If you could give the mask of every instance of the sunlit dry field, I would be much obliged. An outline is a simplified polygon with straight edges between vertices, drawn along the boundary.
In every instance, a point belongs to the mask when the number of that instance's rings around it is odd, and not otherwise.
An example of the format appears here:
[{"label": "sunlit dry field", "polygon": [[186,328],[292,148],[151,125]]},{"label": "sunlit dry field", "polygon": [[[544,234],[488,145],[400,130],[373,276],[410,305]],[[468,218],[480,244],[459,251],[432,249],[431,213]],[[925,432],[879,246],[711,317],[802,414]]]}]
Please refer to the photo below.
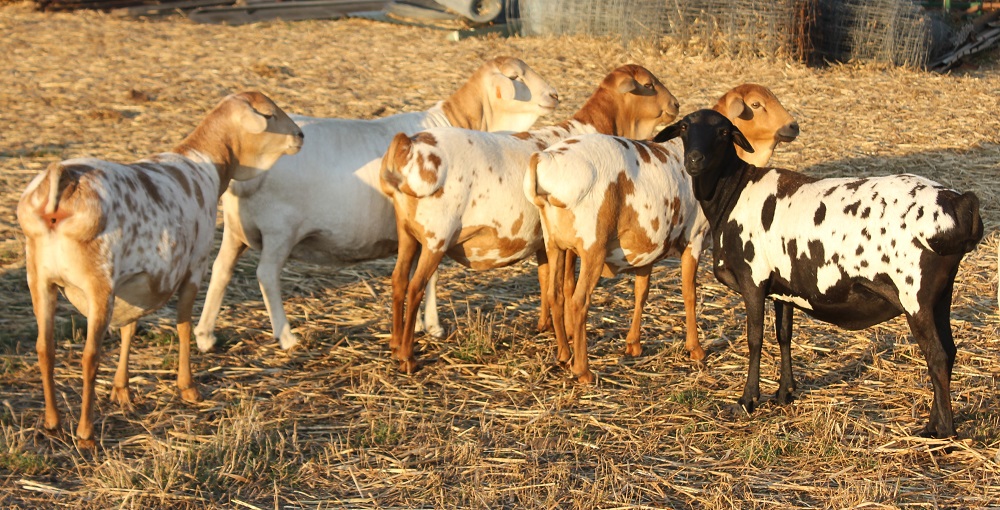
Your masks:
[{"label": "sunlit dry field", "polygon": [[[996,297],[1000,207],[1000,70],[991,54],[948,76],[863,65],[809,67],[780,59],[730,60],[662,44],[630,45],[588,38],[486,38],[447,42],[444,32],[358,20],[265,23],[240,27],[195,25],[185,20],[135,21],[95,13],[39,14],[27,4],[6,4],[0,10],[0,367],[0,507],[11,508],[995,508],[1000,506],[1000,354]],[[902,317],[857,333],[841,331],[798,314],[792,350],[798,383],[797,400],[787,407],[769,401],[777,387],[777,347],[768,328],[762,364],[764,403],[751,417],[729,413],[745,382],[747,361],[743,306],[737,295],[718,284],[702,260],[699,327],[710,356],[701,364],[691,363],[684,350],[679,266],[670,259],[657,266],[644,325],[645,355],[632,360],[622,355],[633,294],[629,275],[601,281],[590,318],[592,367],[599,377],[595,387],[576,384],[555,364],[552,334],[536,334],[538,291],[532,262],[480,273],[446,262],[438,291],[447,337],[418,339],[419,372],[402,375],[388,353],[391,259],[338,270],[290,262],[282,275],[286,310],[304,346],[290,353],[277,348],[255,280],[255,253],[243,257],[220,316],[221,349],[192,357],[204,403],[183,403],[174,386],[178,347],[170,307],[143,321],[132,351],[134,410],[123,410],[108,401],[119,339],[109,334],[98,379],[97,450],[78,452],[72,441],[82,393],[79,364],[86,321],[63,300],[58,320],[56,383],[64,430],[62,438],[41,434],[43,399],[34,347],[36,330],[25,278],[23,241],[13,212],[21,191],[35,174],[56,160],[87,155],[126,162],[173,147],[224,94],[244,89],[260,89],[291,113],[368,119],[428,107],[454,90],[484,59],[503,54],[520,57],[559,89],[563,104],[540,126],[570,117],[606,73],[622,63],[640,63],[655,73],[681,101],[682,114],[709,105],[726,90],[748,80],[769,86],[802,126],[800,139],[779,148],[771,163],[819,176],[858,176],[913,172],[980,195],[988,238],[964,261],[955,290],[953,326],[959,350],[951,391],[959,437],[944,441],[914,437],[928,416],[932,393],[926,367]]]}]

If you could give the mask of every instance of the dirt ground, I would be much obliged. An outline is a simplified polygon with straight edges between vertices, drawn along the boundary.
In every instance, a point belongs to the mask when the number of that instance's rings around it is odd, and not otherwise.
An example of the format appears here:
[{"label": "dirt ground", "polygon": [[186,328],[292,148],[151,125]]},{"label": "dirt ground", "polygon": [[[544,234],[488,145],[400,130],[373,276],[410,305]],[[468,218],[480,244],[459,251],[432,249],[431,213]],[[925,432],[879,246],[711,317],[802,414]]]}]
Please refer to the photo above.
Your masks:
[{"label": "dirt ground", "polygon": [[[40,14],[28,4],[0,4],[0,412],[0,507],[18,508],[1000,508],[1000,345],[997,308],[997,245],[1000,240],[1000,72],[994,52],[949,75],[853,64],[810,67],[777,59],[732,60],[685,52],[668,41],[637,46],[587,38],[485,38],[448,42],[444,32],[361,20],[277,22],[238,27],[196,25],[180,18],[139,22],[97,13]],[[841,331],[798,314],[792,351],[798,384],[797,401],[786,407],[769,401],[777,387],[777,349],[769,328],[761,368],[765,403],[751,416],[730,414],[746,379],[747,353],[742,302],[700,265],[699,327],[710,356],[700,365],[685,357],[678,263],[669,259],[656,267],[644,327],[644,356],[629,360],[622,354],[633,294],[629,275],[601,281],[591,315],[591,358],[598,385],[580,386],[554,364],[552,335],[534,333],[538,301],[533,263],[478,273],[447,262],[438,293],[448,337],[419,339],[419,372],[400,375],[388,352],[391,258],[337,270],[290,262],[282,275],[286,311],[305,346],[288,354],[276,346],[255,279],[255,253],[243,257],[219,317],[220,350],[192,357],[204,403],[183,403],[174,387],[177,349],[170,306],[144,321],[132,349],[134,409],[126,411],[107,401],[119,340],[110,334],[98,379],[97,452],[78,452],[70,438],[79,412],[84,319],[63,301],[58,320],[56,383],[66,436],[41,435],[43,400],[34,348],[35,330],[14,206],[28,181],[51,162],[85,155],[126,162],[173,147],[224,94],[244,89],[260,89],[288,111],[318,116],[369,118],[424,109],[448,95],[485,59],[502,54],[520,57],[559,89],[563,104],[539,126],[567,119],[611,68],[634,61],[652,70],[681,101],[683,113],[712,104],[724,91],[746,80],[769,86],[801,124],[801,137],[779,149],[771,163],[817,176],[855,176],[913,172],[980,196],[988,236],[961,267],[954,296],[953,324],[958,350],[951,395],[959,437],[934,441],[914,436],[928,417],[932,390],[925,365],[902,317],[858,332]]]}]

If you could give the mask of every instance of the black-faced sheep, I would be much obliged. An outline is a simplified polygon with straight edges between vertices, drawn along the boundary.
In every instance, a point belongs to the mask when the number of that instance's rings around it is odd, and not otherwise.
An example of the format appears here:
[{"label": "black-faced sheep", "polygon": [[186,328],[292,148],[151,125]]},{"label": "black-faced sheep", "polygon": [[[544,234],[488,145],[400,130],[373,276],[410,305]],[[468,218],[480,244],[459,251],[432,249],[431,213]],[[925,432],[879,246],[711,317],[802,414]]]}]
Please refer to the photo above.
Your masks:
[{"label": "black-faced sheep", "polygon": [[693,178],[694,190],[713,230],[714,272],[719,281],[742,295],[746,308],[750,363],[746,386],[738,403],[751,413],[759,399],[759,371],[766,297],[774,299],[776,334],[782,355],[777,401],[790,403],[795,386],[790,358],[793,306],[818,319],[849,329],[861,329],[904,314],[927,362],[935,395],[924,434],[939,437],[955,435],[950,398],[950,379],[956,352],[949,320],[953,285],[962,257],[976,246],[984,234],[978,199],[973,193],[960,193],[918,176],[908,174],[869,178],[816,179],[793,171],[755,167],[738,159],[735,147],[752,150],[742,133],[719,113],[703,109],[666,128],[655,139],[661,141],[680,136],[685,149],[685,168]]}]

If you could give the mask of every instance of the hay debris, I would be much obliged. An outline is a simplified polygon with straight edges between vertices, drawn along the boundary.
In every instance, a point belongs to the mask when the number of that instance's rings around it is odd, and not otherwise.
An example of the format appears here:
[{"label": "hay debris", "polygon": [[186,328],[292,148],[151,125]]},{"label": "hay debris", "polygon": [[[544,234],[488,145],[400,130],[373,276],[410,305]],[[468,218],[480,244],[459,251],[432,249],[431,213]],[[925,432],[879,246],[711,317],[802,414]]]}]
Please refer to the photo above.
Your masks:
[{"label": "hay debris", "polygon": [[[567,507],[579,508],[934,507],[988,508],[1000,501],[1000,335],[996,304],[1000,141],[1000,80],[995,63],[984,61],[981,70],[946,76],[873,66],[841,65],[817,69],[781,62],[699,58],[672,48],[575,37],[472,39],[450,44],[436,31],[356,20],[261,24],[243,27],[204,26],[177,19],[149,22],[121,20],[97,13],[42,14],[18,4],[0,6],[4,51],[0,56],[0,178],[5,213],[0,218],[1,335],[0,340],[0,505],[13,508],[76,507],[268,508]],[[709,357],[702,366],[685,359],[678,265],[669,261],[656,267],[644,330],[645,356],[630,361],[621,356],[632,294],[629,276],[601,282],[592,312],[594,388],[572,384],[563,370],[552,367],[552,338],[533,333],[538,297],[532,263],[479,274],[445,263],[439,297],[449,337],[419,339],[420,372],[400,376],[387,354],[390,261],[376,261],[340,271],[293,263],[283,273],[286,307],[305,348],[288,354],[276,348],[254,277],[255,254],[241,260],[220,316],[221,350],[193,358],[205,402],[192,407],[177,398],[174,383],[177,347],[169,308],[146,321],[133,347],[132,370],[136,409],[125,413],[106,400],[118,340],[108,338],[99,378],[98,454],[82,456],[68,443],[38,435],[43,404],[33,347],[35,333],[14,206],[26,182],[53,160],[85,155],[128,161],[173,146],[222,95],[238,89],[259,88],[291,112],[365,118],[425,108],[449,93],[482,59],[501,54],[520,56],[558,87],[564,103],[549,123],[570,116],[609,69],[630,61],[647,65],[681,99],[683,112],[711,104],[723,91],[745,80],[769,85],[803,126],[801,139],[777,151],[774,164],[824,176],[914,172],[981,195],[989,236],[964,262],[956,286],[953,321],[959,352],[953,380],[953,400],[960,438],[940,442],[912,436],[928,414],[931,389],[921,357],[901,318],[860,332],[845,332],[800,316],[793,344],[799,399],[787,408],[766,403],[751,418],[728,413],[743,385],[747,366],[742,303],[701,265],[700,325]],[[61,307],[56,378],[65,430],[71,431],[79,409],[82,318]],[[768,340],[762,368],[764,395],[776,391],[777,348]]]}]

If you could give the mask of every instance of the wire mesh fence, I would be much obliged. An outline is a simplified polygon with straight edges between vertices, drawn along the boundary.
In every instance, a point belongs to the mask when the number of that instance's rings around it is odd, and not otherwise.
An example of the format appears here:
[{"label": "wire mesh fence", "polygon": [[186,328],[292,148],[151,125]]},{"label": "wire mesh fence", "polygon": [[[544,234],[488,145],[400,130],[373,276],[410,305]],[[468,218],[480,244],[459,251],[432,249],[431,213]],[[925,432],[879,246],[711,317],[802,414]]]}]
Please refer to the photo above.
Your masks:
[{"label": "wire mesh fence", "polygon": [[517,7],[507,11],[518,15],[523,35],[548,35],[579,34],[618,37],[624,42],[640,39],[657,40],[665,37],[689,51],[713,55],[790,58],[802,61],[826,60],[837,61],[868,60],[908,66],[922,66],[927,62],[932,48],[931,21],[924,9],[909,0],[520,0]]}]

